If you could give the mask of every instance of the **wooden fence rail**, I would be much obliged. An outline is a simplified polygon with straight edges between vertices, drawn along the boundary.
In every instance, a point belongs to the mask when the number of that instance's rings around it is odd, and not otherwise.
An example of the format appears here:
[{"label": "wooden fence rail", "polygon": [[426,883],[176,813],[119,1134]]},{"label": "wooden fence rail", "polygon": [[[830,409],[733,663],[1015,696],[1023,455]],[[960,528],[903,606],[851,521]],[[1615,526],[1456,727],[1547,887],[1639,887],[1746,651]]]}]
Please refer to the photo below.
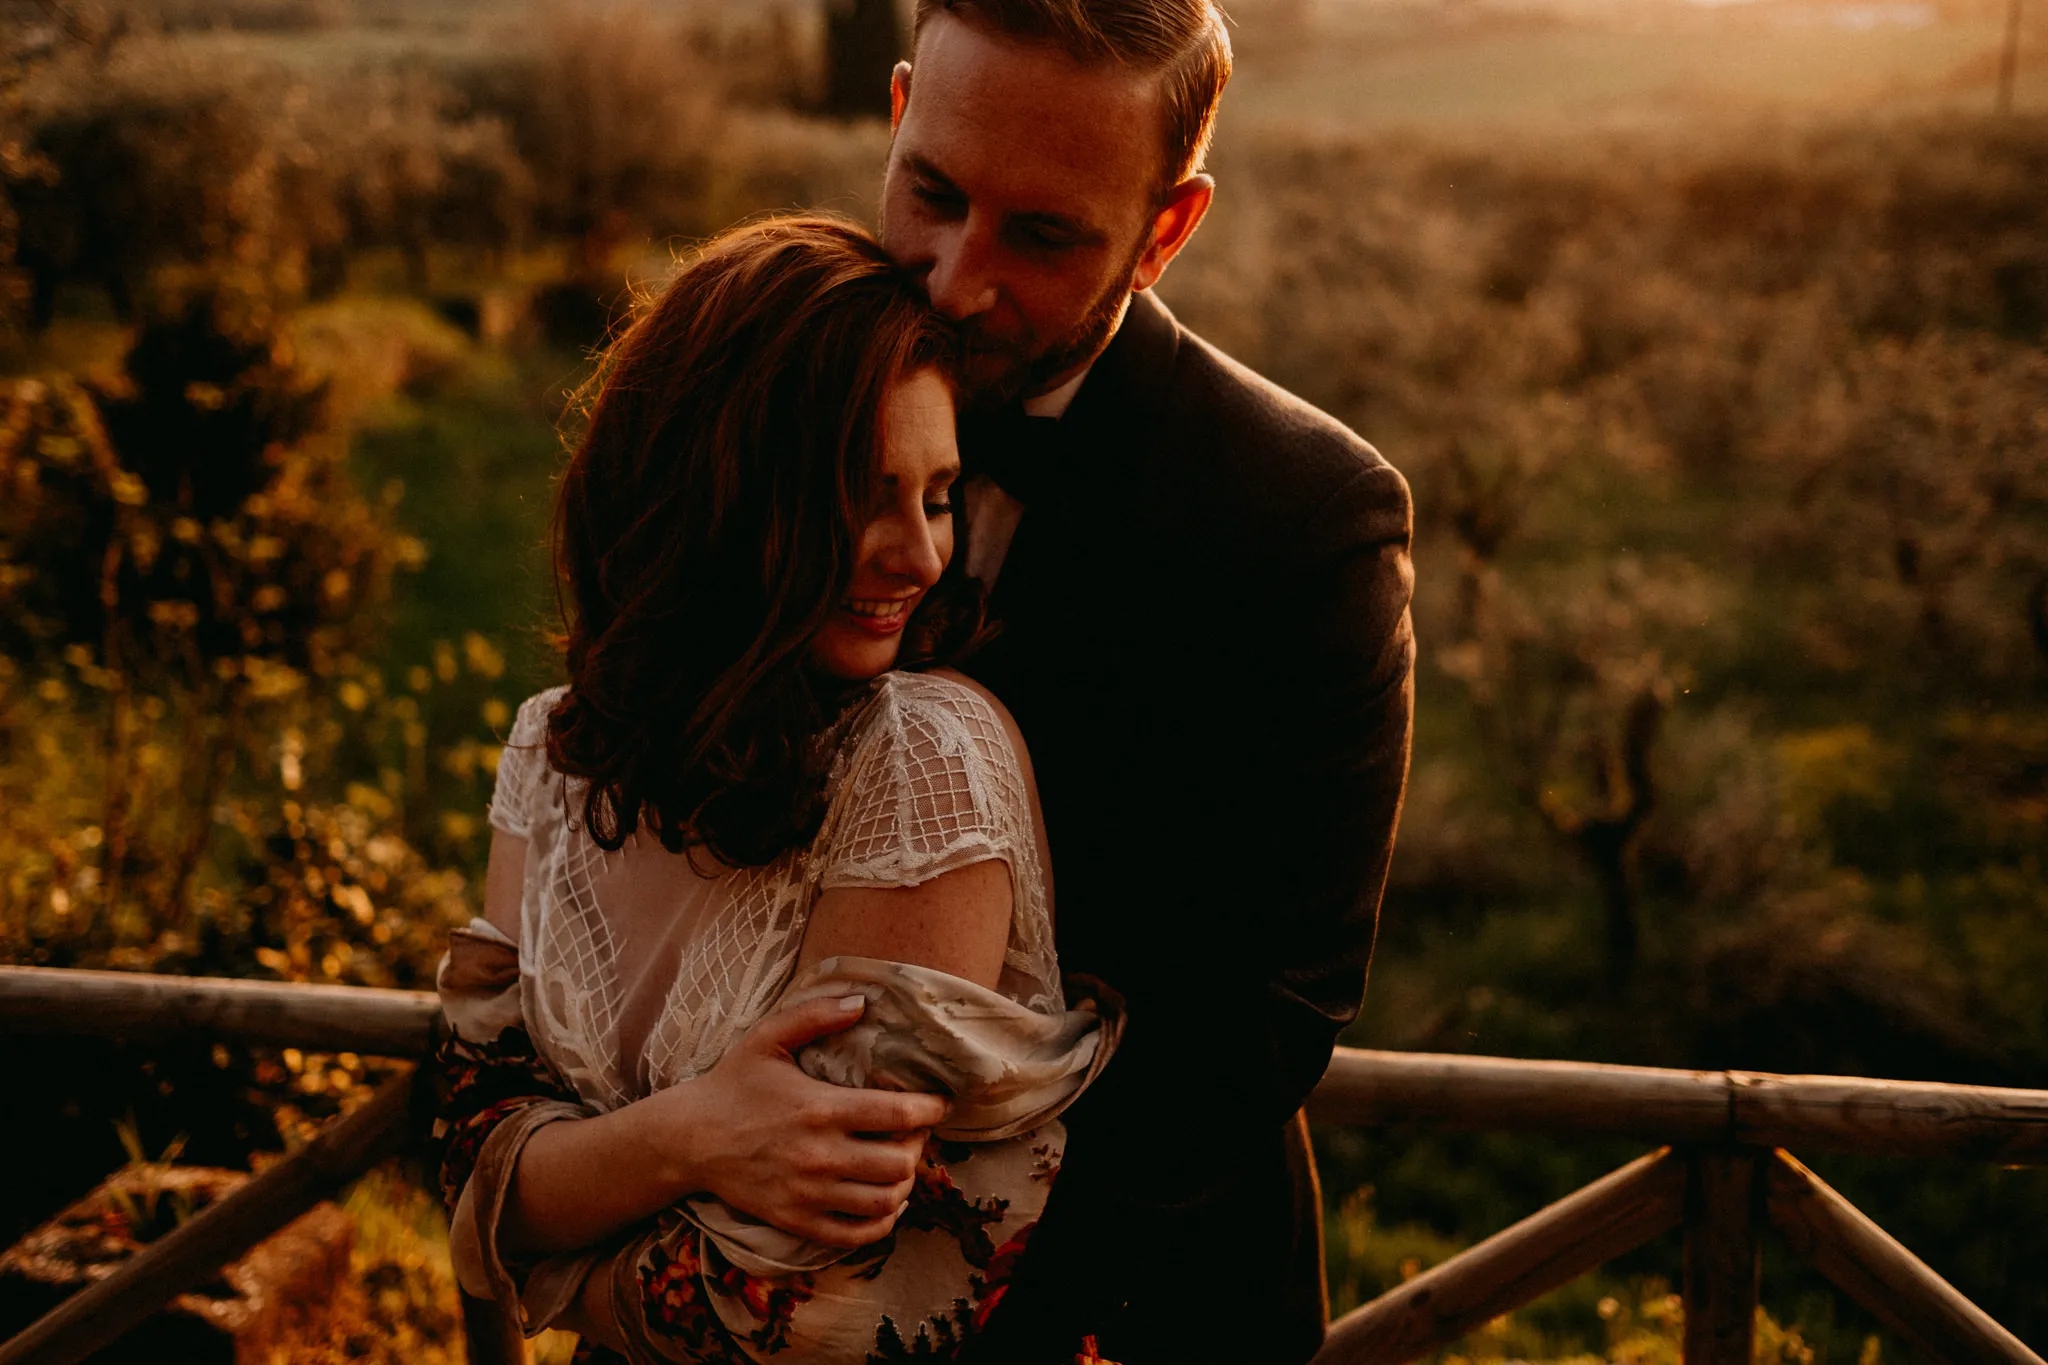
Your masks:
[{"label": "wooden fence rail", "polygon": [[[1749,1365],[1763,1221],[1778,1227],[1790,1246],[1881,1321],[1940,1361],[2048,1365],[1782,1149],[2048,1165],[2048,1092],[1826,1076],[1785,1076],[1338,1049],[1309,1106],[1317,1122],[1363,1125],[1406,1123],[1572,1135],[1628,1135],[1661,1147],[1335,1321],[1315,1365],[1405,1365],[1641,1243],[1679,1227],[1685,1236],[1685,1365]],[[439,1018],[434,996],[422,993],[0,966],[0,1034],[90,1035],[154,1042],[196,1037],[418,1060],[431,1051]],[[0,1347],[0,1365],[73,1365],[424,1131],[419,1075],[410,1071],[300,1152],[274,1165]],[[490,1305],[465,1303],[472,1362],[495,1365],[523,1359],[523,1348]]]}]

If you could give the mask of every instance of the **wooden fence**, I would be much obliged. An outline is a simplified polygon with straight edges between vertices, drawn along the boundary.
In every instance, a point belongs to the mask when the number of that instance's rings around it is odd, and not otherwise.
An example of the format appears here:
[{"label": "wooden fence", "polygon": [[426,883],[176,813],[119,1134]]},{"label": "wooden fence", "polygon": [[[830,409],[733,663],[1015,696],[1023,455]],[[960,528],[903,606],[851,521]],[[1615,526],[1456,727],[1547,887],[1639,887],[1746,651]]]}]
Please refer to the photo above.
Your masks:
[{"label": "wooden fence", "polygon": [[[1333,1322],[1317,1365],[1405,1365],[1630,1249],[1676,1228],[1683,1232],[1686,1365],[1750,1365],[1762,1226],[1775,1225],[1791,1247],[1879,1320],[1939,1361],[2043,1364],[2040,1358],[1814,1175],[1784,1149],[2048,1165],[2048,1091],[1733,1072],[1708,1072],[1339,1049],[1309,1108],[1317,1122],[1363,1125],[1417,1122],[1474,1129],[1636,1136],[1657,1149]],[[27,968],[0,968],[0,1034],[99,1035],[146,1042],[191,1036],[417,1060],[432,1050],[439,1018],[434,997],[422,993]],[[429,1101],[421,1071],[410,1067],[364,1104],[0,1346],[0,1365],[71,1365],[110,1343],[370,1167],[422,1137]],[[472,1362],[494,1365],[523,1359],[523,1344],[494,1306],[470,1300],[464,1307]]]}]

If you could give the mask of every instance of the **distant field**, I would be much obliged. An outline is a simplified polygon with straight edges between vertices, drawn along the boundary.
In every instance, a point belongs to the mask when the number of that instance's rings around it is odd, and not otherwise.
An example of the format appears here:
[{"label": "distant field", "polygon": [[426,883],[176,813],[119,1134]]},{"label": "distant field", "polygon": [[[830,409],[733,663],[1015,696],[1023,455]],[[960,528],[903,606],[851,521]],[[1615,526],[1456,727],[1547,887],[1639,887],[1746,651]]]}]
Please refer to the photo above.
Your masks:
[{"label": "distant field", "polygon": [[[2003,0],[1462,0],[1454,4],[1409,0],[1240,0],[1230,5],[1240,59],[1224,128],[1299,126],[1316,131],[1526,128],[1559,132],[1590,123],[1630,126],[1682,125],[1715,115],[1983,111],[1991,106],[2003,25]],[[439,0],[412,10],[380,11],[362,4],[333,23],[265,30],[186,30],[192,56],[268,58],[307,70],[462,60],[514,38],[546,6],[523,0],[492,4]],[[800,47],[814,51],[819,5],[809,0],[664,0],[655,7],[700,22],[752,25],[779,7]],[[2048,109],[2048,3],[2036,0],[2028,7],[2016,95],[2019,109]]]},{"label": "distant field", "polygon": [[[1712,9],[1645,3],[1572,16],[1544,10],[1341,8],[1328,0],[1312,21],[1293,33],[1266,35],[1248,17],[1240,43],[1247,51],[1232,89],[1229,119],[1239,126],[1292,125],[1321,130],[1453,127],[1476,130],[1505,125],[1556,130],[1587,122],[1655,126],[1719,114],[1983,111],[1991,106],[2003,24],[1992,14],[1956,16],[1923,4],[1731,5]],[[2036,17],[2025,37],[2015,103],[2020,109],[2048,107],[2048,27]]]}]

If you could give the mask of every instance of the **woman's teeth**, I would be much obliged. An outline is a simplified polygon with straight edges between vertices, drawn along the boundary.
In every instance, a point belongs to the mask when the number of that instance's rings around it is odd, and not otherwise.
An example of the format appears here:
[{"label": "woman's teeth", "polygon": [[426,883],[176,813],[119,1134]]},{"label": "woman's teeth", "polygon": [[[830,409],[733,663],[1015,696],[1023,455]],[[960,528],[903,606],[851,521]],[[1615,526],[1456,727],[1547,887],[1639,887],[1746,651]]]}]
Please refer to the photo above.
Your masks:
[{"label": "woman's teeth", "polygon": [[857,615],[884,619],[902,614],[908,607],[908,599],[847,599],[845,604],[850,611]]}]

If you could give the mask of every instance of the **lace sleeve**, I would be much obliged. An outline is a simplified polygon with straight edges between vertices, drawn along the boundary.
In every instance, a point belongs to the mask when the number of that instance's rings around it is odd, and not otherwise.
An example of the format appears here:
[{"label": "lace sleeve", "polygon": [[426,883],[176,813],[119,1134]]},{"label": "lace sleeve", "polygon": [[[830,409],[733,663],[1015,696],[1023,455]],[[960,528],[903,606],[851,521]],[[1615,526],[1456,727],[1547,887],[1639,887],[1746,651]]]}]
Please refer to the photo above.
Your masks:
[{"label": "lace sleeve", "polygon": [[961,867],[995,858],[1009,863],[1021,904],[1036,876],[1035,846],[1029,798],[1019,760],[1000,715],[989,701],[972,688],[947,679],[915,674],[891,674],[850,737],[839,784],[818,843],[818,888],[914,886]]},{"label": "lace sleeve", "polygon": [[488,817],[493,828],[521,839],[530,837],[531,824],[548,771],[544,745],[548,716],[567,690],[558,686],[532,696],[520,706],[499,759]]}]

